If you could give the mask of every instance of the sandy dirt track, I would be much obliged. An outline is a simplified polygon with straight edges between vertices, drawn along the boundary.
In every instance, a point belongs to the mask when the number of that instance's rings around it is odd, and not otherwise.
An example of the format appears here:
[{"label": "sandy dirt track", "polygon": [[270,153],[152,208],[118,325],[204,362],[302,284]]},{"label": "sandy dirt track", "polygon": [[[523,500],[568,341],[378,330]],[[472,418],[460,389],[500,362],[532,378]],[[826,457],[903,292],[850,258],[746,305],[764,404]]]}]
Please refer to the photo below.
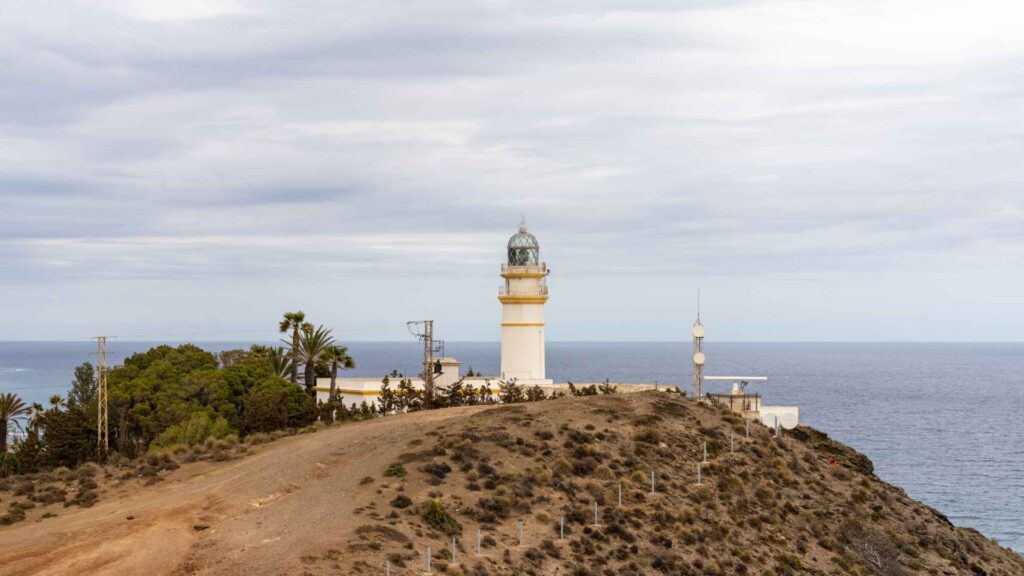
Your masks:
[{"label": "sandy dirt track", "polygon": [[206,462],[187,465],[166,475],[164,482],[119,493],[104,494],[96,505],[89,509],[63,508],[57,518],[0,528],[0,575],[142,574],[147,576],[189,574],[280,574],[302,572],[302,556],[315,555],[345,539],[363,522],[351,512],[374,499],[374,487],[360,487],[359,481],[368,475],[377,479],[402,447],[448,420],[490,408],[486,406],[422,412],[337,426],[317,433],[288,437],[258,448],[256,452],[238,460],[219,463]]}]

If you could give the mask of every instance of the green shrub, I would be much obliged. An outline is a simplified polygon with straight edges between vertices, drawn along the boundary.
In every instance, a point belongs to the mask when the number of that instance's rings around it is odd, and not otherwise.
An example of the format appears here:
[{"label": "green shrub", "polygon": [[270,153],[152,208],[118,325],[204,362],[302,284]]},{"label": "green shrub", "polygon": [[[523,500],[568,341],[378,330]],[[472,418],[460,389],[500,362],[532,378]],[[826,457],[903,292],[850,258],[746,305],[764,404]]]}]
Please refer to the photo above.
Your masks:
[{"label": "green shrub", "polygon": [[396,477],[403,478],[407,475],[407,471],[401,463],[393,463],[385,469],[384,476],[391,477]]},{"label": "green shrub", "polygon": [[217,414],[211,414],[205,411],[191,414],[187,420],[169,427],[161,433],[153,443],[153,447],[166,448],[178,445],[193,447],[204,443],[209,439],[222,439],[232,432],[226,419]]},{"label": "green shrub", "polygon": [[449,535],[453,535],[461,533],[462,528],[460,523],[452,516],[448,512],[443,505],[440,500],[435,499],[423,507],[421,512],[421,516],[428,525]]}]

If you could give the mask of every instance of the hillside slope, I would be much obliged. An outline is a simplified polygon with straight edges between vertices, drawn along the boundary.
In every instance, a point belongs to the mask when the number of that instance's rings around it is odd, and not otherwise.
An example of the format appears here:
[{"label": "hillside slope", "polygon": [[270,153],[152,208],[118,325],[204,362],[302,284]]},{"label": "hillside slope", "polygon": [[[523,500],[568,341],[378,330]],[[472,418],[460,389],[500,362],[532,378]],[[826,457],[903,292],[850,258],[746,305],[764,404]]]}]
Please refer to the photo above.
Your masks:
[{"label": "hillside slope", "polygon": [[[516,405],[457,408],[395,416],[284,438],[233,461],[192,463],[162,474],[164,481],[146,487],[136,480],[112,483],[95,507],[59,509],[57,517],[0,527],[0,574],[382,574],[388,557],[395,575],[425,573],[427,546],[433,550],[433,572],[460,574],[958,574],[1023,575],[1024,559],[970,529],[953,527],[942,515],[873,476],[869,459],[805,427],[775,437],[761,425],[751,426],[748,440],[740,419],[670,394],[650,393],[565,399]],[[709,455],[698,486],[695,471],[706,439]],[[459,542],[455,562],[451,562],[451,537]],[[477,528],[483,536],[480,555],[475,551]],[[650,493],[651,470],[656,477],[654,494]],[[565,528],[564,540],[558,537],[561,517]],[[728,448],[733,433],[735,453]]]}]

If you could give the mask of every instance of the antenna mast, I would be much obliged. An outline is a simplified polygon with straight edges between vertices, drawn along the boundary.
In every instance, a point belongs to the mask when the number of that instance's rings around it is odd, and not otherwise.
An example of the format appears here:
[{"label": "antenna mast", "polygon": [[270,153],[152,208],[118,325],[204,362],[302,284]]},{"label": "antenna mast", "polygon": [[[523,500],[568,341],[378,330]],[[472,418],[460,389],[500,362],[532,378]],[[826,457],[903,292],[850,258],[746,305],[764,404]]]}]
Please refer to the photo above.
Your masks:
[{"label": "antenna mast", "polygon": [[698,289],[698,302],[697,319],[693,325],[692,329],[693,341],[693,378],[692,389],[694,399],[699,402],[703,401],[702,387],[704,378],[703,373],[703,368],[705,361],[705,357],[703,350],[704,328],[700,320],[700,310],[699,306],[700,298]]}]

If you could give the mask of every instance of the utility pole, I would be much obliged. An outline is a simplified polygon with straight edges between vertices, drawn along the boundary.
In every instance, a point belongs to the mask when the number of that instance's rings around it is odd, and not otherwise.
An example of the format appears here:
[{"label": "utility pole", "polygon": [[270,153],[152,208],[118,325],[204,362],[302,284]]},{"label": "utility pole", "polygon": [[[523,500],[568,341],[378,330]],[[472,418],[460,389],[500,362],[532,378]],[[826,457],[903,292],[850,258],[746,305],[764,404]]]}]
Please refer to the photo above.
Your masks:
[{"label": "utility pole", "polygon": [[444,342],[434,339],[433,320],[407,322],[407,326],[411,334],[417,337],[423,344],[423,370],[422,377],[424,384],[424,399],[425,407],[432,407],[434,398],[434,383],[435,375],[441,373],[436,359],[444,355]]},{"label": "utility pole", "polygon": [[98,384],[97,389],[97,449],[103,459],[109,450],[108,416],[107,349],[107,336],[98,336],[93,338],[97,341]]}]

